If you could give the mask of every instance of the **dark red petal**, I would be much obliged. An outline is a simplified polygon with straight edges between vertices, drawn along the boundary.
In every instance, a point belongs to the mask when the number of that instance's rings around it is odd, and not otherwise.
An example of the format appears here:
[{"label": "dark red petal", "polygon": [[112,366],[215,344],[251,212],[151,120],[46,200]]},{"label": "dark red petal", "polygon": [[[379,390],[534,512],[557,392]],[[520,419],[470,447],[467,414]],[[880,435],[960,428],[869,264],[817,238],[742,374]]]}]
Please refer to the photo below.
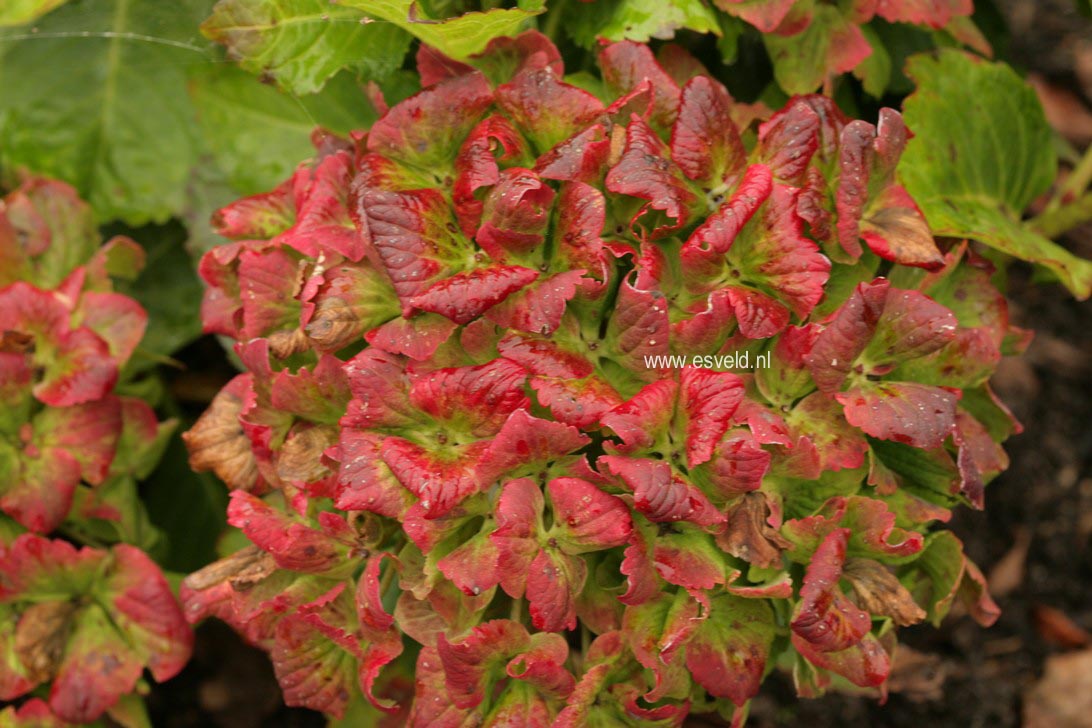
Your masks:
[{"label": "dark red petal", "polygon": [[409,299],[410,305],[416,308],[441,314],[458,324],[464,325],[472,321],[483,313],[515,292],[527,286],[538,278],[539,272],[532,269],[515,266],[494,266],[457,274],[438,281],[425,290]]},{"label": "dark red petal", "polygon": [[909,382],[883,382],[864,384],[835,396],[844,405],[846,421],[873,437],[902,443],[928,450],[940,447],[955,427],[956,405],[960,397],[960,391]]},{"label": "dark red petal", "polygon": [[669,129],[674,122],[678,113],[681,92],[677,84],[659,65],[648,46],[630,41],[623,41],[609,45],[600,52],[599,61],[604,80],[612,89],[623,94],[633,90],[643,81],[648,80],[651,84],[654,97],[652,109],[652,119],[663,129]]},{"label": "dark red petal", "polygon": [[509,620],[492,620],[475,627],[468,636],[457,642],[450,642],[443,634],[439,637],[436,650],[444,669],[446,686],[452,701],[459,707],[472,708],[484,701],[486,689],[496,678],[492,672],[500,670],[510,657],[527,649],[530,639],[526,629],[520,623]]},{"label": "dark red petal", "polygon": [[579,449],[591,440],[574,427],[533,417],[525,410],[516,410],[508,418],[489,446],[480,466],[479,473],[484,483],[490,483],[502,475],[518,470],[523,471],[545,465]]},{"label": "dark red petal", "polygon": [[555,196],[553,189],[544,183],[533,171],[517,167],[512,167],[504,170],[484,200],[481,225],[474,239],[494,261],[505,262],[510,258],[525,260],[526,255],[542,245]]},{"label": "dark red petal", "polygon": [[650,449],[656,442],[659,435],[666,430],[674,414],[675,403],[679,386],[673,379],[661,379],[646,386],[630,399],[604,415],[600,421],[601,425],[608,427],[622,439],[623,445],[619,450],[629,453]]},{"label": "dark red petal", "polygon": [[706,76],[699,75],[688,82],[682,89],[679,115],[673,127],[670,143],[672,158],[688,177],[707,189],[712,189],[742,172],[746,162],[746,153],[738,130],[728,115],[733,102],[727,91],[722,85]]},{"label": "dark red petal", "polygon": [[709,460],[717,443],[728,429],[730,423],[744,397],[744,383],[738,376],[729,372],[719,372],[688,366],[680,374],[679,398],[686,417],[686,450],[688,467],[695,467]]},{"label": "dark red petal", "polygon": [[602,103],[590,93],[560,81],[560,75],[552,67],[526,68],[508,83],[498,87],[496,91],[498,105],[529,138],[539,153],[544,153],[584,129],[605,111]]},{"label": "dark red petal", "polygon": [[496,510],[497,527],[490,538],[497,546],[499,553],[498,565],[500,573],[500,583],[505,592],[515,599],[523,596],[528,572],[532,561],[539,552],[537,536],[542,527],[541,519],[545,501],[538,485],[528,477],[507,482],[501,491]]}]

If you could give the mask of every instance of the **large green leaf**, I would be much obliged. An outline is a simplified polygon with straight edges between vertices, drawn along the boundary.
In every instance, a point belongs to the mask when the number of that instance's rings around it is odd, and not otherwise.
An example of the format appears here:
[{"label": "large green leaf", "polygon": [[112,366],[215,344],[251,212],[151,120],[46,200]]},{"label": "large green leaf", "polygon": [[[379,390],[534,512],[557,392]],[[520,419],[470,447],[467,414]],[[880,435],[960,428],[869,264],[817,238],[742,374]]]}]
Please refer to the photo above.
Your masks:
[{"label": "large green leaf", "polygon": [[352,67],[372,79],[382,78],[400,66],[410,42],[410,35],[385,23],[372,22],[357,10],[332,4],[332,0],[222,0],[214,7],[212,15],[201,25],[202,32],[211,39],[223,44],[244,69],[275,80],[285,89],[298,94],[314,93],[341,68]]},{"label": "large green leaf", "polygon": [[197,24],[207,10],[209,0],[97,0],[66,5],[41,19],[34,34],[7,31],[0,36],[0,148],[6,174],[21,166],[72,182],[92,204],[100,220],[120,219],[134,225],[166,219],[183,207],[185,183],[194,157],[193,113],[185,88],[185,65],[206,57],[206,49],[193,44]]},{"label": "large green leaf", "polygon": [[591,47],[599,37],[617,41],[625,39],[646,42],[653,38],[664,39],[673,37],[676,30],[687,29],[702,33],[711,32],[719,36],[722,32],[716,13],[701,0],[599,0],[594,3],[573,6],[559,5],[550,12],[566,14],[563,19],[567,31],[581,45]]},{"label": "large green leaf", "polygon": [[68,0],[4,0],[0,5],[0,26],[13,26],[31,22],[66,2]]},{"label": "large green leaf", "polygon": [[1005,64],[987,62],[956,50],[944,50],[935,55],[913,56],[907,70],[919,87],[905,102],[905,120],[915,136],[906,149],[898,170],[901,180],[922,209],[936,235],[973,238],[1004,253],[1047,267],[1077,296],[1083,299],[1092,294],[1092,263],[1076,257],[1022,223],[1021,215],[1031,201],[1051,187],[1057,169],[1050,129],[1035,93]]},{"label": "large green leaf", "polygon": [[544,0],[537,0],[521,3],[521,7],[474,12],[444,20],[426,17],[416,0],[335,0],[339,5],[357,9],[371,18],[388,21],[452,58],[463,59],[484,49],[488,42],[496,37],[517,34],[530,18],[544,12]]},{"label": "large green leaf", "polygon": [[197,111],[200,130],[205,143],[232,184],[240,193],[251,194],[271,189],[289,176],[298,163],[315,153],[310,141],[310,133],[317,125],[340,134],[369,126],[377,117],[375,110],[353,78],[347,73],[338,74],[317,94],[296,98],[260,81],[255,77],[232,66],[221,64],[198,68],[192,77],[190,89]]}]

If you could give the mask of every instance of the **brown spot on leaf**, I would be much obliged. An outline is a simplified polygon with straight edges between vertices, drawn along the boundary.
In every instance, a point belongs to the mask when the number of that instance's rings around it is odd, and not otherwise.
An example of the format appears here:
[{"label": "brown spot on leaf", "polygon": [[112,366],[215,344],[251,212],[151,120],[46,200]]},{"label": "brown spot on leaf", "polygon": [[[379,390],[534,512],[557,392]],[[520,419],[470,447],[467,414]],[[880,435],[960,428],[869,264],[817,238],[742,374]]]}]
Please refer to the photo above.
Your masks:
[{"label": "brown spot on leaf", "polygon": [[34,338],[32,335],[17,331],[11,330],[0,332],[0,352],[5,353],[25,353],[32,352],[34,348]]}]

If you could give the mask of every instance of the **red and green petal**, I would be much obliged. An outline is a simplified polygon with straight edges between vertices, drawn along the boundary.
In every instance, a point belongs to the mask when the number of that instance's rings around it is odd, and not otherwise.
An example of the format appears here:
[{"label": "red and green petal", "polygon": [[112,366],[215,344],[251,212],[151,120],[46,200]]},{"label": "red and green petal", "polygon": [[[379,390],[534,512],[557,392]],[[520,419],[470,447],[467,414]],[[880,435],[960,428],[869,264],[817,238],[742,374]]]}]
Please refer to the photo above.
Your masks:
[{"label": "red and green petal", "polygon": [[510,658],[527,650],[531,641],[526,629],[519,623],[509,620],[493,620],[475,627],[467,637],[454,643],[441,634],[437,644],[437,652],[444,669],[446,687],[452,701],[455,705],[465,709],[475,707],[485,699],[488,690]]},{"label": "red and green petal", "polygon": [[483,483],[490,483],[502,475],[523,474],[558,460],[578,450],[590,442],[589,438],[575,427],[534,417],[524,409],[513,411],[492,440],[483,458],[478,472]]},{"label": "red and green petal", "polygon": [[[606,176],[606,188],[611,192],[647,200],[630,222],[634,230],[647,227],[647,234],[652,237],[659,237],[686,226],[701,204],[697,188],[670,159],[670,150],[644,120],[634,115],[626,127],[626,138],[622,156]],[[650,225],[638,221],[647,214],[654,221]],[[656,221],[656,215],[650,215],[653,211],[662,213],[665,220]]]},{"label": "red and green petal", "polygon": [[688,521],[701,526],[709,526],[723,521],[724,517],[702,491],[675,472],[669,463],[659,460],[613,456],[603,456],[598,459],[610,472],[618,476],[628,489],[632,491],[634,507],[649,520],[658,523],[670,523],[678,521]]},{"label": "red and green petal", "polygon": [[861,385],[835,396],[843,404],[846,419],[850,424],[879,439],[890,440],[926,450],[937,449],[945,441],[955,426],[956,407],[960,394],[958,390],[906,382],[881,382]]},{"label": "red and green petal", "polygon": [[651,110],[652,120],[663,129],[670,129],[678,114],[681,92],[673,78],[660,66],[647,45],[626,41],[607,45],[600,53],[599,60],[604,80],[610,88],[621,95],[634,91],[644,81],[650,84],[653,97]]},{"label": "red and green petal", "polygon": [[367,140],[368,151],[411,165],[424,173],[441,174],[450,164],[459,146],[494,100],[493,92],[486,78],[481,73],[471,73],[446,80],[425,89],[395,106],[370,128]]},{"label": "red and green petal", "polygon": [[726,88],[703,74],[690,79],[682,89],[678,116],[672,128],[670,148],[673,160],[686,175],[705,189],[712,190],[733,179],[742,172],[745,165],[746,153],[737,127],[729,119],[729,112],[733,102]]},{"label": "red and green petal", "polygon": [[627,543],[632,531],[632,524],[629,510],[619,498],[606,493],[590,482],[579,478],[557,478],[548,483],[547,488],[553,508],[554,522],[561,528],[561,533],[557,538],[559,545],[566,553],[575,554],[613,548]]},{"label": "red and green petal", "polygon": [[923,537],[920,533],[896,526],[896,516],[883,501],[865,496],[838,496],[828,500],[815,515],[786,521],[780,533],[804,553],[811,553],[836,529],[847,530],[851,534],[848,548],[852,555],[871,557],[884,561],[903,561],[919,553],[923,546]]},{"label": "red and green petal", "polygon": [[576,612],[576,597],[582,590],[587,573],[586,563],[579,556],[571,556],[553,548],[542,548],[531,562],[527,576],[526,587],[532,624],[539,630],[550,632],[575,629],[577,625]]},{"label": "red and green petal", "polygon": [[311,528],[269,505],[255,496],[243,491],[234,491],[228,511],[228,520],[231,525],[241,529],[251,541],[273,556],[278,566],[289,570],[308,573],[319,573],[329,571],[341,565],[346,559],[348,547],[320,531]]},{"label": "red and green petal", "polygon": [[113,572],[103,586],[111,595],[114,609],[111,614],[112,623],[125,635],[126,644],[135,652],[157,681],[162,682],[174,677],[188,662],[192,652],[193,634],[171,589],[160,569],[144,552],[126,544],[119,544],[113,548],[114,559]]},{"label": "red and green petal", "polygon": [[817,548],[808,567],[791,624],[793,634],[819,652],[839,652],[859,643],[871,631],[871,616],[855,605],[839,588],[850,535],[849,529],[839,528],[829,532]]},{"label": "red and green petal", "polygon": [[72,635],[68,640],[62,660],[52,683],[49,700],[50,707],[57,716],[67,721],[79,724],[94,721],[117,702],[121,696],[131,692],[142,674],[142,662],[127,644],[125,638],[114,628],[108,615],[99,608],[81,609],[72,624]]},{"label": "red and green petal", "polygon": [[498,87],[496,93],[498,105],[533,144],[538,153],[544,153],[581,131],[604,113],[603,104],[588,92],[563,82],[555,68],[548,65],[525,68],[509,82]]},{"label": "red and green petal", "polygon": [[698,625],[686,645],[686,664],[696,682],[716,698],[727,698],[740,707],[757,694],[763,678],[776,630],[774,615],[767,600],[747,599],[725,594],[712,597],[707,616]]},{"label": "red and green petal", "polygon": [[486,268],[479,268],[455,274],[438,281],[408,300],[413,308],[442,315],[459,325],[467,324],[510,296],[533,283],[539,276],[539,272],[533,269],[517,266],[494,265]]},{"label": "red and green petal", "polygon": [[498,566],[500,573],[500,584],[506,593],[513,598],[521,598],[525,591],[529,569],[539,550],[538,535],[542,529],[542,515],[545,502],[540,487],[530,477],[509,481],[503,486],[496,507],[496,530],[489,536],[499,551]]}]

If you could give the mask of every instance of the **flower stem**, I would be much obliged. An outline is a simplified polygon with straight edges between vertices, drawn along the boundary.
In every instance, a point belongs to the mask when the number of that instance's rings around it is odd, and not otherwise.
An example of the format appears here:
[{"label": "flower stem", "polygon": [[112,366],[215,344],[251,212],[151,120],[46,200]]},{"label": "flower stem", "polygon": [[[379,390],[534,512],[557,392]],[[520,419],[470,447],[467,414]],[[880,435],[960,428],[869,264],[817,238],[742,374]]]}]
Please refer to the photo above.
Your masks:
[{"label": "flower stem", "polygon": [[522,606],[523,600],[521,599],[513,599],[512,602],[510,612],[510,619],[514,622],[520,622],[522,618]]}]

